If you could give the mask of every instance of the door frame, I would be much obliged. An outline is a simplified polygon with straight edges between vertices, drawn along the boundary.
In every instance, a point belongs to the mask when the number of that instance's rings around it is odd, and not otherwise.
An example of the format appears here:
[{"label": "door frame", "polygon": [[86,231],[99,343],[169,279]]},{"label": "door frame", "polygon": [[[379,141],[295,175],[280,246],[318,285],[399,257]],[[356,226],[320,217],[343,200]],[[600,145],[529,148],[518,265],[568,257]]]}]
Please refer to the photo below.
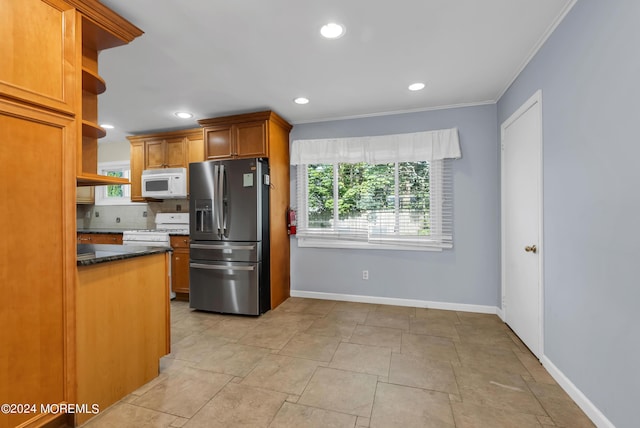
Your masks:
[{"label": "door frame", "polygon": [[539,157],[538,188],[539,211],[538,238],[538,255],[539,259],[538,268],[539,327],[539,357],[541,360],[544,355],[544,262],[543,225],[544,221],[543,174],[543,146],[542,97],[542,91],[539,89],[526,101],[507,119],[501,124],[500,131],[501,175],[501,308],[500,312],[502,320],[506,322],[508,308],[505,307],[506,283],[506,255],[504,249],[506,248],[505,195],[505,176],[504,141],[505,129],[512,124],[531,108],[538,106],[538,117],[540,126]]}]

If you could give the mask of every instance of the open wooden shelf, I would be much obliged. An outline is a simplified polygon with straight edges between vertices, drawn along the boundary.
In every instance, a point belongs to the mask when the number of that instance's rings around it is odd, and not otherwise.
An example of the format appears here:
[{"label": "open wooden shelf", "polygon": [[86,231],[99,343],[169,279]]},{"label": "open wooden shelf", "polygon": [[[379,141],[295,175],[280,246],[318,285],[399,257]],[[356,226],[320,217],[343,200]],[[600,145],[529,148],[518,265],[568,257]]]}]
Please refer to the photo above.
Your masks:
[{"label": "open wooden shelf", "polygon": [[112,177],[89,173],[86,172],[76,176],[78,187],[87,186],[110,185],[127,185],[131,184],[129,180],[125,178]]},{"label": "open wooden shelf", "polygon": [[91,93],[97,95],[104,93],[106,89],[106,83],[100,76],[96,74],[91,70],[83,66],[82,71],[82,89]]},{"label": "open wooden shelf", "polygon": [[98,125],[92,122],[83,119],[82,124],[82,135],[86,137],[93,138],[102,138],[106,136],[106,131]]}]

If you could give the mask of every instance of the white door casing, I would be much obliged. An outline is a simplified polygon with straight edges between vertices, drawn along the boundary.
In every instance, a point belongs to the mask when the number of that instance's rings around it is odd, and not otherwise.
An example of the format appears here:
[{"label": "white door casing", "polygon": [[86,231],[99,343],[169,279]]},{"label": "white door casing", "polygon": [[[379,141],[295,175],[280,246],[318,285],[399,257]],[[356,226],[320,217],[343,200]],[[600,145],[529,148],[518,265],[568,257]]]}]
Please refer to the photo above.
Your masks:
[{"label": "white door casing", "polygon": [[541,90],[537,92],[501,125],[501,182],[502,228],[502,306],[504,320],[539,359],[543,356],[543,290],[542,195],[542,137]]}]

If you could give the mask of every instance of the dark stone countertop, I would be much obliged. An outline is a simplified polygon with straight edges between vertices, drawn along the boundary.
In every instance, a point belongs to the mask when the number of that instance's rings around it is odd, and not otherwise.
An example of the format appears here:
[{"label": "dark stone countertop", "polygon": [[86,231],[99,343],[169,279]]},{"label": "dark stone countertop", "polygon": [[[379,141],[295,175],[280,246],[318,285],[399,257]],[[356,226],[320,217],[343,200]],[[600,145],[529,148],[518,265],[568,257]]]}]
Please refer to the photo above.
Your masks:
[{"label": "dark stone countertop", "polygon": [[[108,234],[121,234],[125,231],[136,230],[141,230],[133,228],[121,229],[114,229],[104,228],[102,229],[78,229],[76,233],[85,233]],[[169,235],[174,236],[189,236],[189,233],[175,232],[169,232]]]},{"label": "dark stone countertop", "polygon": [[107,234],[121,234],[126,230],[132,230],[131,228],[125,229],[120,229],[104,228],[102,229],[79,229],[78,228],[77,233],[86,233]]},{"label": "dark stone countertop", "polygon": [[171,248],[161,247],[136,246],[126,245],[93,244],[79,244],[77,247],[77,266],[87,266],[100,263],[126,259],[136,257],[154,254],[163,253],[171,250]]}]

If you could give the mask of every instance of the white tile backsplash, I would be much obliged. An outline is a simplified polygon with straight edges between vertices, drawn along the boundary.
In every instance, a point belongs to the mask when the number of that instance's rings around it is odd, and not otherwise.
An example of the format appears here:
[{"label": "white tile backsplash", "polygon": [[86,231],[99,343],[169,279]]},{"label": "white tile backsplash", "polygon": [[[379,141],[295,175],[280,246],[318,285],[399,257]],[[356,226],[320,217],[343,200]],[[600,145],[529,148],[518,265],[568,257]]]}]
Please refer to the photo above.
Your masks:
[{"label": "white tile backsplash", "polygon": [[167,200],[160,202],[150,202],[144,205],[101,206],[93,205],[77,205],[76,214],[78,229],[151,229],[155,228],[155,214],[162,212],[188,212],[188,200],[181,200]]}]

